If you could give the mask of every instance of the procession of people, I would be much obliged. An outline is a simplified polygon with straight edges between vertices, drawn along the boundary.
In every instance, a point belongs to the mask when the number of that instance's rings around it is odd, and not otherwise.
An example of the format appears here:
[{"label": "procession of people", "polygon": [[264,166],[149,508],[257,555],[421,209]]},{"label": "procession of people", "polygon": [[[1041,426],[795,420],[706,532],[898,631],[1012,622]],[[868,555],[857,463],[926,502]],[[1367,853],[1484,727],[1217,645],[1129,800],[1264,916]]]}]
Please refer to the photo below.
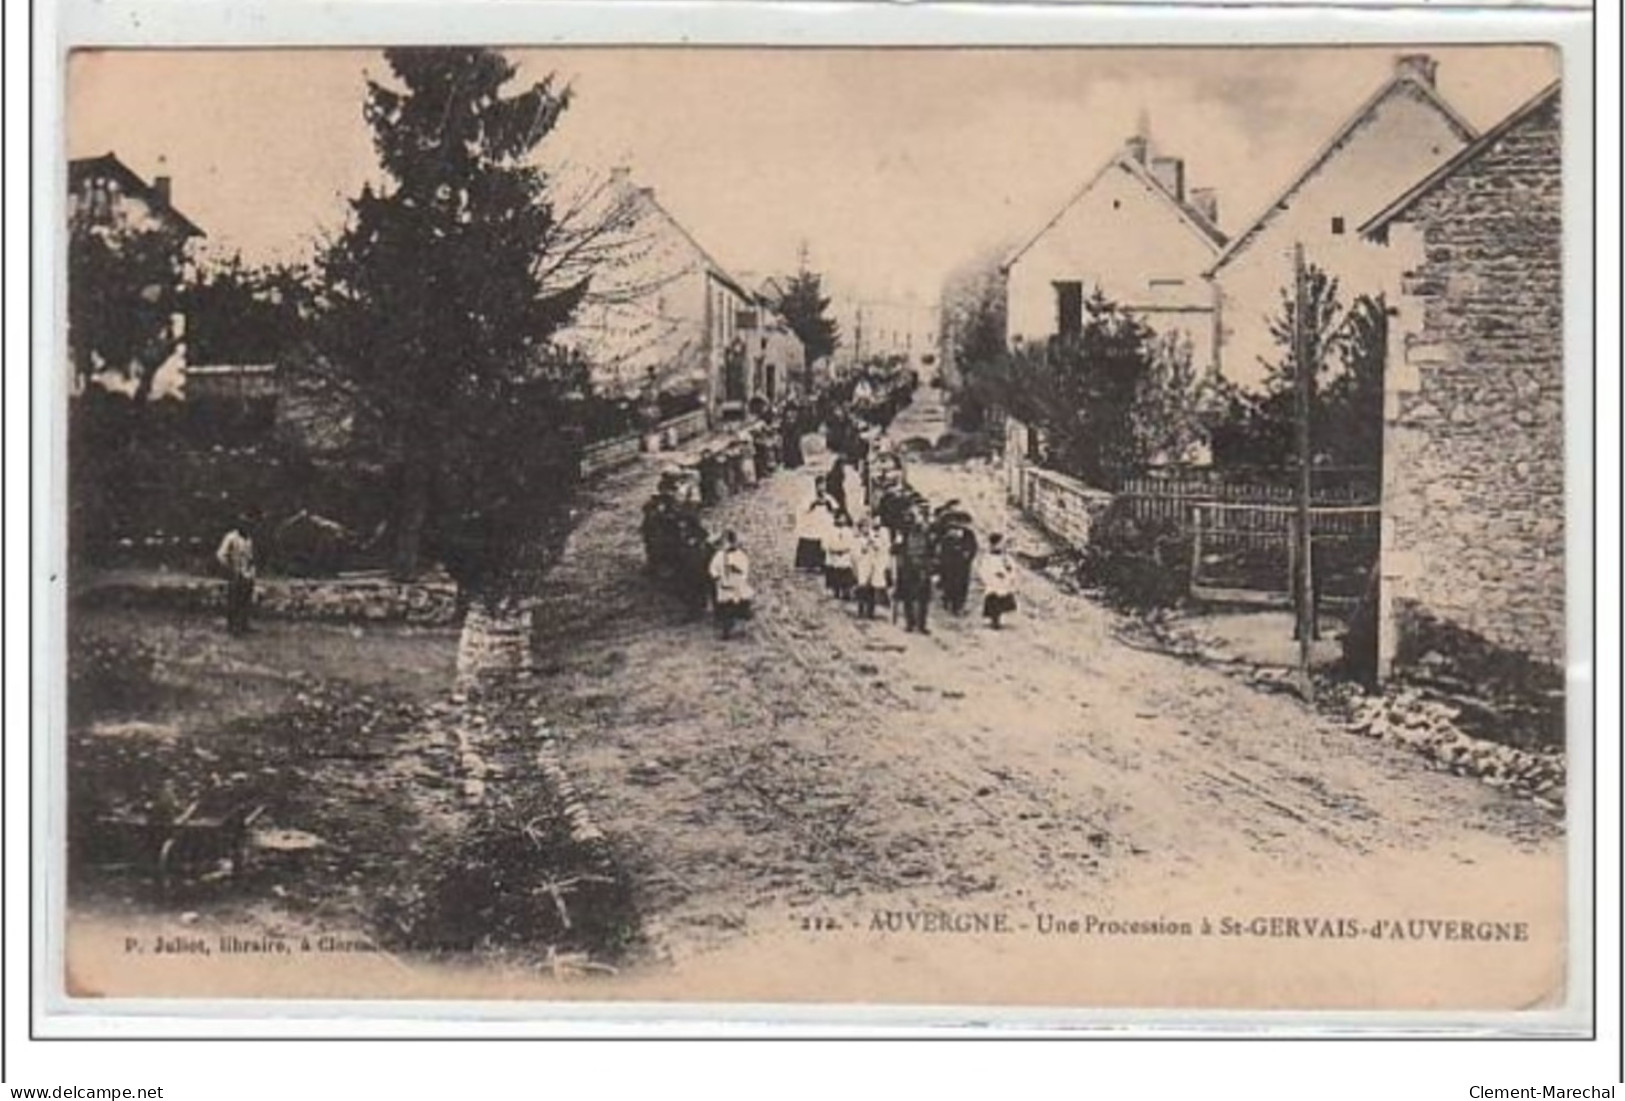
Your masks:
[{"label": "procession of people", "polygon": [[967,613],[973,576],[985,590],[982,611],[992,629],[1002,629],[1004,618],[1016,610],[1016,572],[1001,532],[989,534],[987,551],[981,554],[973,517],[954,499],[935,507],[908,483],[903,459],[886,434],[886,423],[857,427],[859,420],[846,407],[834,406],[825,414],[832,458],[826,473],[814,476],[812,497],[796,511],[794,565],[798,571],[821,576],[826,589],[839,603],[855,603],[858,618],[874,619],[880,606],[890,607],[893,621],[901,618],[905,632],[928,634],[932,599],[940,592],[943,610],[957,617]]},{"label": "procession of people", "polygon": [[942,610],[957,618],[967,614],[973,577],[983,589],[982,614],[994,630],[1016,609],[1016,571],[1001,533],[988,533],[986,551],[981,548],[972,515],[953,499],[935,507],[909,483],[904,458],[887,433],[892,418],[912,394],[913,377],[882,391],[864,380],[822,392],[813,404],[756,409],[757,420],[703,447],[698,456],[663,473],[654,496],[646,503],[641,527],[648,570],[696,619],[711,608],[720,638],[729,639],[754,615],[751,553],[734,529],[713,538],[703,520],[704,510],[761,482],[778,470],[796,470],[808,464],[802,438],[822,427],[830,457],[828,466],[812,478],[812,496],[797,507],[793,523],[795,571],[814,577],[838,605],[854,605],[856,617],[873,621],[883,606],[907,633],[929,634],[931,603],[940,595]]}]

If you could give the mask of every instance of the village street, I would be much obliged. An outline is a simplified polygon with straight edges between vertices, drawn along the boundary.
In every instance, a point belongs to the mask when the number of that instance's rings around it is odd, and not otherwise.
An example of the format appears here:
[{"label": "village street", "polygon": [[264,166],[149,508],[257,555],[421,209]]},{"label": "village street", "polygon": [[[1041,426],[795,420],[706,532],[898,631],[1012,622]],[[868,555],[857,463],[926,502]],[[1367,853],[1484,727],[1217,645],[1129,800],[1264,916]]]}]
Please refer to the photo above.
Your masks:
[{"label": "village street", "polygon": [[[867,989],[843,972],[899,964],[886,989],[966,996],[985,961],[959,943],[932,959],[932,939],[893,940],[883,952],[830,953],[831,938],[868,938],[885,912],[998,912],[1030,934],[1047,914],[1198,920],[1229,912],[1391,917],[1458,916],[1555,919],[1562,911],[1562,825],[1554,815],[1468,779],[1430,771],[1414,755],[1352,735],[1287,697],[1265,694],[1219,672],[1132,647],[1115,634],[1113,614],[1024,570],[1020,610],[1004,632],[933,609],[930,636],[911,635],[884,619],[864,623],[792,566],[793,518],[828,459],[809,437],[809,463],[722,503],[706,522],[735,529],[754,557],[758,615],[741,639],[719,641],[709,622],[691,622],[643,577],[637,506],[653,485],[649,461],[602,482],[544,596],[541,698],[565,733],[566,766],[633,879],[653,949],[680,976],[688,966],[739,974],[740,996],[799,997]],[[1042,537],[1006,514],[995,467],[910,463],[910,479],[934,501],[961,498],[985,533],[1006,530],[1018,549],[1038,550]],[[893,429],[898,440],[942,431],[937,392],[924,387]],[[1356,987],[1332,994],[1309,978],[1305,996],[1355,1003],[1392,994]],[[1168,986],[1171,996],[1197,1003],[1215,995],[1188,974]],[[1451,972],[1470,963],[1433,953],[1416,966]],[[1019,954],[996,965],[1045,968],[1045,957]],[[1103,979],[1086,989],[1108,1003],[1115,987]],[[1174,966],[1164,946],[1151,967]]]}]

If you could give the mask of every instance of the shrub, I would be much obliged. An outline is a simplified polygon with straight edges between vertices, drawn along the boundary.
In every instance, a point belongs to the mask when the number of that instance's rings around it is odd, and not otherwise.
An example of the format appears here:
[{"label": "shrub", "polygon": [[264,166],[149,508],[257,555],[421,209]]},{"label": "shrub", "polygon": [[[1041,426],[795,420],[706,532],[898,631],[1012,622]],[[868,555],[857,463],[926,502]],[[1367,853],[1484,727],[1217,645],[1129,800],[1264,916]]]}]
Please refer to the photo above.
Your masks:
[{"label": "shrub", "polygon": [[381,896],[377,909],[386,944],[409,951],[443,953],[561,950],[613,958],[624,952],[636,938],[637,916],[629,887],[623,876],[598,864],[572,839],[562,814],[544,814],[528,820],[484,806],[457,836],[422,853],[420,875]]},{"label": "shrub", "polygon": [[957,463],[987,458],[996,452],[988,432],[976,431],[967,431],[957,428],[951,428],[938,439],[934,447],[921,456],[928,461],[944,463]]},{"label": "shrub", "polygon": [[1111,506],[1093,530],[1079,565],[1079,580],[1103,591],[1108,603],[1120,609],[1139,611],[1176,606],[1187,596],[1190,565],[1190,541],[1175,523],[1168,521],[1138,521],[1120,504]]}]

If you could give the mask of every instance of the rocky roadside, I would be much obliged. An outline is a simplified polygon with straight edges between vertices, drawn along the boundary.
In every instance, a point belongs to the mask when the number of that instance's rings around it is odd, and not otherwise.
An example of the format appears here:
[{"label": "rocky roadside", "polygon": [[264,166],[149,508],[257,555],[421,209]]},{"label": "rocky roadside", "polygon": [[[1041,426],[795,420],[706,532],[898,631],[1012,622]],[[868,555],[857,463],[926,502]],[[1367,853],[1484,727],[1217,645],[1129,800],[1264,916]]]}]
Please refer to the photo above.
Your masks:
[{"label": "rocky roadside", "polygon": [[[1359,686],[1329,673],[1315,674],[1315,708],[1355,734],[1400,746],[1420,756],[1431,768],[1476,778],[1492,787],[1508,790],[1560,814],[1566,805],[1566,753],[1526,749],[1472,734],[1464,728],[1462,708],[1418,685],[1394,684],[1377,693],[1368,693]],[[1220,671],[1261,690],[1298,695],[1299,683],[1296,670],[1260,665],[1211,650],[1179,629],[1169,615],[1153,613],[1122,621],[1117,633],[1125,643],[1154,649]]]},{"label": "rocky roadside", "polygon": [[522,689],[508,688],[472,696],[457,694],[434,706],[428,724],[433,740],[446,747],[454,763],[456,806],[443,808],[441,826],[428,837],[417,863],[421,873],[395,891],[385,907],[400,950],[427,954],[470,953],[564,978],[594,973],[614,973],[620,960],[642,940],[629,889],[603,833],[595,826],[558,759],[558,731],[535,715],[534,701]]}]

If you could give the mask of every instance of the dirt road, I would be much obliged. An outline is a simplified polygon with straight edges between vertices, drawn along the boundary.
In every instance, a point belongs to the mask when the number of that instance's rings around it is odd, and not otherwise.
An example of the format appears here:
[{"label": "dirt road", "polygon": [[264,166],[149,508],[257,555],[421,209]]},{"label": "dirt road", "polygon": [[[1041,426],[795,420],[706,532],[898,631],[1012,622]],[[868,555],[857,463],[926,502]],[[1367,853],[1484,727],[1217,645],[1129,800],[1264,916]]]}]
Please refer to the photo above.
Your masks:
[{"label": "dirt road", "polygon": [[[1184,977],[1146,978],[1176,958],[1137,941],[1091,942],[1058,955],[1015,948],[1069,915],[1103,914],[1188,920],[1303,911],[1371,919],[1437,915],[1533,921],[1547,950],[1513,962],[1502,1000],[1549,997],[1561,957],[1562,825],[1543,811],[1465,779],[1425,770],[1413,756],[1348,734],[1291,700],[1117,640],[1112,614],[1029,573],[1020,578],[1020,610],[1004,631],[933,609],[930,636],[909,635],[886,620],[865,623],[791,568],[793,512],[808,499],[820,451],[803,471],[780,474],[718,507],[711,522],[735,528],[755,557],[759,613],[744,638],[722,643],[705,623],[692,623],[642,578],[636,507],[654,477],[647,465],[605,484],[548,587],[546,693],[570,739],[567,766],[640,886],[640,903],[662,962],[641,979],[655,992],[684,991],[701,970],[732,996],[865,995],[995,1001],[1006,982],[1062,1000],[1142,1004],[1151,981],[1159,1003],[1222,1004],[1246,975],[1272,971],[1278,945],[1254,941],[1217,956],[1187,944]],[[1417,1005],[1454,1004],[1491,957],[1468,953],[1412,954],[1401,971],[1373,976],[1373,945],[1338,953],[1324,975],[1312,956],[1266,983],[1269,1003],[1361,1004],[1410,990]],[[1018,545],[1039,538],[1007,514],[991,467],[914,465],[910,477],[931,498],[965,500],[982,531],[1008,531]],[[886,936],[885,923],[940,910],[1001,915],[1028,939]],[[926,392],[895,428],[899,439],[940,429],[940,412]],[[1093,971],[1075,982],[1055,973],[1061,961]]]}]

